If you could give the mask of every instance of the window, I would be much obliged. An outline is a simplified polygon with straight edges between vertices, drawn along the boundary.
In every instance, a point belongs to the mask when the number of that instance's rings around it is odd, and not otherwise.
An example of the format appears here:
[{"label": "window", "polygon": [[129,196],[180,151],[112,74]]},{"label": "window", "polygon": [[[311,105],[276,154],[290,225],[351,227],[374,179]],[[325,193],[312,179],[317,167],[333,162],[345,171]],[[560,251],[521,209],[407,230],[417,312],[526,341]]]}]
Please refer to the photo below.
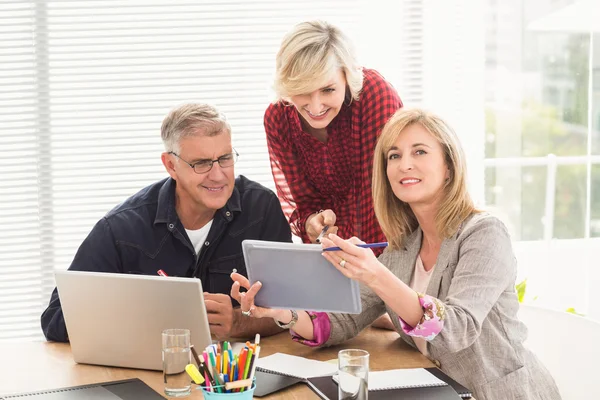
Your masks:
[{"label": "window", "polygon": [[583,282],[592,278],[593,260],[598,255],[592,250],[600,245],[599,217],[600,213],[600,164],[598,115],[600,96],[597,72],[600,66],[600,34],[591,32],[594,24],[586,24],[587,16],[598,12],[594,2],[554,1],[539,0],[498,3],[489,0],[486,14],[496,22],[494,32],[486,32],[486,58],[485,193],[486,203],[502,215],[510,227],[520,265],[520,276],[528,279],[530,298],[541,304],[564,309],[571,307],[596,318],[600,317],[591,306],[594,295]]},{"label": "window", "polygon": [[0,234],[0,340],[41,338],[39,318],[54,286],[53,271],[68,267],[79,245],[98,219],[120,202],[143,187],[166,176],[161,161],[160,124],[169,109],[178,104],[189,101],[213,103],[227,115],[232,125],[234,145],[241,155],[235,171],[273,188],[262,121],[263,113],[272,97],[269,90],[278,47],[283,35],[297,22],[317,18],[327,19],[350,31],[358,19],[361,4],[357,1],[281,1],[269,0],[254,2],[161,1],[153,0],[120,2],[107,1],[11,1],[0,3],[0,144],[3,150],[0,159],[3,176],[1,182],[0,223],[4,228]]}]

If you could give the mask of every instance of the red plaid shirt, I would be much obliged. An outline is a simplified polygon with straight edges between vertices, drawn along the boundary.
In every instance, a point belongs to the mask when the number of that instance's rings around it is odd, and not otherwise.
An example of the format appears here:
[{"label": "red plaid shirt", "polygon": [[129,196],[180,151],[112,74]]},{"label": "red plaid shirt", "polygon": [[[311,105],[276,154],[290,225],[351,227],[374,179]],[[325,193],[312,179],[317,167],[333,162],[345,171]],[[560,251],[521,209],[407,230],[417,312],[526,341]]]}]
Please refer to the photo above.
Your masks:
[{"label": "red plaid shirt", "polygon": [[343,105],[339,113],[327,128],[328,138],[327,143],[323,143],[302,130],[299,114],[293,105],[283,102],[272,103],[266,111],[264,121],[272,169],[279,199],[293,231],[305,242],[309,242],[305,229],[305,223],[308,216],[322,209],[332,209],[337,216],[338,235],[344,238],[355,236],[367,242],[386,241],[374,214],[371,190],[373,156],[377,139],[385,123],[403,105],[396,91],[376,70],[363,69],[364,81],[359,100],[351,102],[350,106]]}]

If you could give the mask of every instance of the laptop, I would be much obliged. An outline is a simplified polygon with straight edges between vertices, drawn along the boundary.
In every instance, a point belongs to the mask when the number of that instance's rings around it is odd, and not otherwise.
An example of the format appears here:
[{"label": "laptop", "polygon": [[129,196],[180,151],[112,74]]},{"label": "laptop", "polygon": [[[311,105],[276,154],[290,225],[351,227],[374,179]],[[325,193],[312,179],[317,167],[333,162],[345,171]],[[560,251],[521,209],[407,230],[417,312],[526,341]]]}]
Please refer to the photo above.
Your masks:
[{"label": "laptop", "polygon": [[61,302],[74,360],[79,363],[153,370],[162,370],[162,330],[176,328],[190,329],[192,345],[200,351],[212,343],[204,301],[201,280],[194,278],[186,278],[74,271],[55,271],[55,278]]}]

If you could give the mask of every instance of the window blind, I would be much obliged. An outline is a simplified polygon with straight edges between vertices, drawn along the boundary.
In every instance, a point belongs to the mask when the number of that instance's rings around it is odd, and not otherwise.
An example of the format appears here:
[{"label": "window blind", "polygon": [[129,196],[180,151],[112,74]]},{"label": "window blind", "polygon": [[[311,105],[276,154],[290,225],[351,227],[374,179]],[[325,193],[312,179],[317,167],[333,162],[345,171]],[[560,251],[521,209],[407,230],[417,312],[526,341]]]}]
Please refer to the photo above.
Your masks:
[{"label": "window blind", "polygon": [[143,187],[166,176],[161,161],[160,125],[167,112],[175,105],[190,101],[213,103],[227,115],[233,129],[233,144],[241,155],[235,170],[273,189],[262,120],[264,111],[273,98],[270,90],[276,53],[282,37],[296,22],[316,18],[324,19],[352,32],[360,18],[360,2],[343,0],[311,1],[156,1],[41,1],[8,1],[0,4],[0,138],[2,171],[0,211],[0,340],[42,338],[38,320],[54,285],[53,270],[67,268],[80,244],[97,220],[116,205]]}]

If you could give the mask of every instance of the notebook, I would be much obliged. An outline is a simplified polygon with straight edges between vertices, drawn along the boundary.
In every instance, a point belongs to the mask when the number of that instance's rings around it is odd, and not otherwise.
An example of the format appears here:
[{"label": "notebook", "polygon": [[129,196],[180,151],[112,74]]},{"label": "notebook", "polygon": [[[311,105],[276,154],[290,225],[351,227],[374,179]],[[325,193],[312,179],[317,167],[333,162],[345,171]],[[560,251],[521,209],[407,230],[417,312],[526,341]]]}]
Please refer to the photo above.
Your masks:
[{"label": "notebook", "polygon": [[28,398],[43,400],[76,400],[80,399],[93,400],[164,400],[164,397],[159,394],[138,378],[125,380],[108,382],[41,391],[4,396],[0,396],[0,400]]},{"label": "notebook", "polygon": [[[399,369],[383,371],[369,372],[368,381],[368,385],[369,391],[396,389],[415,388],[441,386],[445,386],[448,384],[441,380],[423,368],[416,368],[414,369]],[[333,380],[338,383],[338,375],[333,375]]]},{"label": "notebook", "polygon": [[472,398],[472,393],[470,390],[451,378],[439,369],[434,367],[432,368],[426,368],[427,371],[446,382],[452,387],[461,398]]},{"label": "notebook", "polygon": [[331,375],[337,372],[337,365],[329,363],[305,358],[282,353],[276,353],[269,356],[259,358],[256,365],[257,371],[261,371],[300,379],[306,381],[308,378],[327,375]]},{"label": "notebook", "polygon": [[[396,389],[390,390],[369,391],[369,400],[396,400],[400,399],[405,400],[462,400],[451,386],[447,385],[441,386],[417,388]],[[308,386],[323,400],[334,400],[338,399],[338,386],[329,375],[324,377],[309,378],[307,381]]]},{"label": "notebook", "polygon": [[260,397],[265,396],[296,384],[304,382],[302,379],[290,377],[272,373],[257,370],[254,375],[256,379],[256,388],[254,392],[254,397]]},{"label": "notebook", "polygon": [[[372,400],[395,399],[400,397],[404,400],[419,399],[437,400],[440,399],[464,399],[471,398],[472,392],[436,368],[426,368],[425,370],[446,383],[448,385],[440,386],[428,386],[416,388],[393,389],[372,391],[371,389],[372,381],[371,377],[378,372],[369,372],[369,398]],[[321,377],[309,378],[307,382],[310,388],[323,399],[337,399],[337,393],[338,389],[337,385],[330,375]]]}]

